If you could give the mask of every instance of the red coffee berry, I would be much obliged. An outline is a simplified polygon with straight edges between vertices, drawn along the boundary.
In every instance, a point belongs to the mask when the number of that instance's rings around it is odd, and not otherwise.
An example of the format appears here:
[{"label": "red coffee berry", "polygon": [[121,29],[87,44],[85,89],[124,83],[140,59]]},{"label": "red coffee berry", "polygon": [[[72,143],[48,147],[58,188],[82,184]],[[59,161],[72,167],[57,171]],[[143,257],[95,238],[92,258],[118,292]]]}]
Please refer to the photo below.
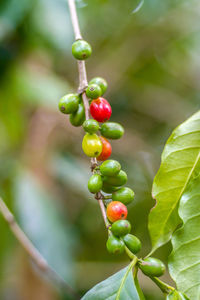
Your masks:
[{"label": "red coffee berry", "polygon": [[127,207],[122,203],[118,201],[113,201],[109,203],[107,207],[107,215],[108,219],[112,222],[114,222],[118,220],[121,220],[126,219],[128,212]]},{"label": "red coffee berry", "polygon": [[109,142],[106,138],[100,136],[99,138],[101,139],[102,144],[103,148],[102,146],[102,151],[100,155],[100,156],[97,157],[97,160],[102,161],[103,161],[107,160],[110,156],[112,152],[112,148],[110,143]]},{"label": "red coffee berry", "polygon": [[105,99],[101,97],[99,97],[91,102],[90,107],[90,112],[93,118],[99,122],[105,122],[109,120],[112,113],[112,110],[110,105],[108,101]]}]

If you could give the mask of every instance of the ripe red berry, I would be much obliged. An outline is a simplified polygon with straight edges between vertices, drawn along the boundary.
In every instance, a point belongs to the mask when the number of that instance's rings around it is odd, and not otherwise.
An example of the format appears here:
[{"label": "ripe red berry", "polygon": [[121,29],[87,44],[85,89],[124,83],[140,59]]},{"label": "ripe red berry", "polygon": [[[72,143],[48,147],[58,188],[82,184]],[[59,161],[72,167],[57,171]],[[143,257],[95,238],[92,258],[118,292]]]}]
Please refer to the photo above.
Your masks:
[{"label": "ripe red berry", "polygon": [[93,118],[99,122],[104,122],[110,119],[111,113],[112,115],[112,110],[110,105],[107,100],[101,97],[99,97],[91,102],[90,108],[90,112]]},{"label": "ripe red berry", "polygon": [[125,205],[122,203],[118,201],[113,201],[109,203],[107,207],[107,215],[108,219],[112,222],[114,222],[118,220],[121,220],[126,219],[128,212],[128,211]]},{"label": "ripe red berry", "polygon": [[110,143],[109,142],[106,138],[100,136],[101,141],[102,143],[102,147],[103,145],[102,151],[100,155],[100,156],[97,157],[97,160],[102,161],[103,161],[107,160],[110,156],[112,152],[112,148]]}]

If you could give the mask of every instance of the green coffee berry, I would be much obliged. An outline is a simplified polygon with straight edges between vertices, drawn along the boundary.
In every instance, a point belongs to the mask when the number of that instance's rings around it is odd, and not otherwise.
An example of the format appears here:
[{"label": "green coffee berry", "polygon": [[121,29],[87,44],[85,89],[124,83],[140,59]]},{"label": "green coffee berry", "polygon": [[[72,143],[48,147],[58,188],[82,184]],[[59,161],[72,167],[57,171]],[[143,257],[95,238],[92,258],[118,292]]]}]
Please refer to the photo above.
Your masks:
[{"label": "green coffee berry", "polygon": [[83,103],[81,103],[78,105],[78,109],[74,114],[73,112],[70,116],[70,121],[72,125],[77,127],[82,125],[85,119],[85,111]]},{"label": "green coffee berry", "polygon": [[127,187],[123,187],[121,188],[120,188],[116,191],[112,193],[112,200],[115,201],[119,201],[126,205],[132,202],[134,198],[134,191],[131,189]]},{"label": "green coffee berry", "polygon": [[101,96],[102,92],[100,86],[96,84],[89,84],[86,90],[86,94],[88,98],[95,99],[96,99]]},{"label": "green coffee berry", "polygon": [[76,112],[78,108],[79,101],[79,97],[78,94],[68,94],[64,96],[59,100],[59,109],[62,113],[66,114],[70,114]]},{"label": "green coffee berry", "polygon": [[109,253],[114,254],[122,254],[124,252],[125,246],[123,241],[118,238],[114,237],[115,236],[110,236],[107,241],[106,246]]},{"label": "green coffee berry", "polygon": [[149,257],[145,259],[139,264],[139,267],[145,275],[153,277],[159,277],[163,275],[165,271],[165,266],[161,260],[151,257]]},{"label": "green coffee berry", "polygon": [[118,188],[110,185],[105,182],[103,182],[102,191],[106,193],[110,194],[116,191],[117,191]]},{"label": "green coffee berry", "polygon": [[111,227],[111,230],[114,235],[118,237],[124,236],[130,232],[131,230],[131,225],[129,221],[125,220],[119,220],[115,222],[114,222]]},{"label": "green coffee berry", "polygon": [[107,176],[115,176],[120,172],[121,168],[121,167],[120,163],[115,160],[107,160],[103,162],[100,166],[100,171],[102,175]]},{"label": "green coffee berry", "polygon": [[124,129],[119,123],[111,122],[107,122],[103,124],[102,123],[101,131],[100,129],[102,136],[103,136],[110,139],[118,139],[122,137],[124,133]]},{"label": "green coffee berry", "polygon": [[112,186],[116,186],[118,187],[123,185],[126,184],[127,180],[127,174],[122,170],[120,170],[120,171],[117,175],[112,177],[108,176],[105,176],[103,179],[103,181]]},{"label": "green coffee berry", "polygon": [[177,290],[173,290],[175,291],[170,292],[167,297],[166,300],[189,300],[189,298],[185,295],[180,292],[177,291]]},{"label": "green coffee berry", "polygon": [[139,239],[135,236],[130,234],[128,234],[123,237],[123,240],[128,249],[134,254],[138,253],[141,249],[141,243]]},{"label": "green coffee berry", "polygon": [[74,57],[78,60],[84,60],[90,57],[91,53],[92,53],[92,49],[89,43],[83,40],[79,40],[75,41],[72,45],[72,53]]},{"label": "green coffee berry", "polygon": [[95,194],[95,193],[99,192],[102,188],[103,183],[102,180],[101,175],[97,174],[95,174],[91,176],[88,182],[88,188],[90,192]]},{"label": "green coffee berry", "polygon": [[102,95],[106,92],[108,84],[107,86],[107,84],[106,80],[100,77],[96,77],[92,79],[89,83],[90,84],[97,84],[101,89],[101,95]]},{"label": "green coffee berry", "polygon": [[96,133],[99,129],[99,124],[96,120],[92,119],[87,119],[89,120],[85,120],[83,124],[83,127],[85,131],[92,134],[92,133]]}]

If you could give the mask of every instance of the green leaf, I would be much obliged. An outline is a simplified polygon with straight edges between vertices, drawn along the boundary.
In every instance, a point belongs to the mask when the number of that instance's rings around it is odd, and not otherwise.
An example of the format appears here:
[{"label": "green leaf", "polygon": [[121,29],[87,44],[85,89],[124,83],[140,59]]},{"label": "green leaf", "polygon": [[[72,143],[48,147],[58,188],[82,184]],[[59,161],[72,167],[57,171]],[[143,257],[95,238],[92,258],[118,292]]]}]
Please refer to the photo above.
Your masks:
[{"label": "green leaf", "polygon": [[88,292],[83,296],[82,300],[125,300],[123,299],[130,300],[140,300],[137,290],[135,286],[133,278],[132,269],[135,264],[135,260],[129,264],[129,266],[123,269],[95,286]]},{"label": "green leaf", "polygon": [[[194,174],[193,179],[190,183],[187,189],[183,195],[180,202],[179,213],[183,221],[182,227],[175,232],[172,237],[172,241],[173,251],[169,259],[169,267],[170,273],[172,277],[176,283],[179,290],[187,295],[191,300],[195,300],[200,299],[200,229],[200,175]],[[200,167],[200,163],[198,163],[199,168]]]},{"label": "green leaf", "polygon": [[74,276],[73,271],[73,251],[72,247],[74,244],[75,234],[67,224],[66,219],[56,205],[59,202],[48,192],[43,188],[34,176],[34,175],[29,172],[19,172],[14,189],[15,201],[15,211],[18,220],[21,226],[34,245],[46,259],[51,267],[64,279],[71,284]]},{"label": "green leaf", "polygon": [[162,154],[161,165],[153,183],[153,196],[157,201],[157,203],[150,213],[148,226],[151,237],[153,249],[151,253],[157,249],[160,246],[166,243],[170,239],[173,232],[181,221],[178,215],[178,208],[179,202],[194,174],[200,171],[199,163],[200,157],[200,111],[199,111],[174,130],[167,143]]}]

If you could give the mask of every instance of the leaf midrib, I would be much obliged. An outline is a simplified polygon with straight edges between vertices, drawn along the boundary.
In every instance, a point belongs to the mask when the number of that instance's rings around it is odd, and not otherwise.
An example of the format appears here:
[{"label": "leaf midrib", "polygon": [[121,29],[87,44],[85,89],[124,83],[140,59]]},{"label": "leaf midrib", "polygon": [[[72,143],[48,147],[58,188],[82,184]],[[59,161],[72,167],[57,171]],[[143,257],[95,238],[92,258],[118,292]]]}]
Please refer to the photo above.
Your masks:
[{"label": "leaf midrib", "polygon": [[123,287],[124,285],[124,283],[127,278],[130,271],[134,266],[136,263],[136,259],[133,259],[133,260],[130,264],[122,280],[118,291],[116,296],[116,300],[119,300],[120,295]]}]

